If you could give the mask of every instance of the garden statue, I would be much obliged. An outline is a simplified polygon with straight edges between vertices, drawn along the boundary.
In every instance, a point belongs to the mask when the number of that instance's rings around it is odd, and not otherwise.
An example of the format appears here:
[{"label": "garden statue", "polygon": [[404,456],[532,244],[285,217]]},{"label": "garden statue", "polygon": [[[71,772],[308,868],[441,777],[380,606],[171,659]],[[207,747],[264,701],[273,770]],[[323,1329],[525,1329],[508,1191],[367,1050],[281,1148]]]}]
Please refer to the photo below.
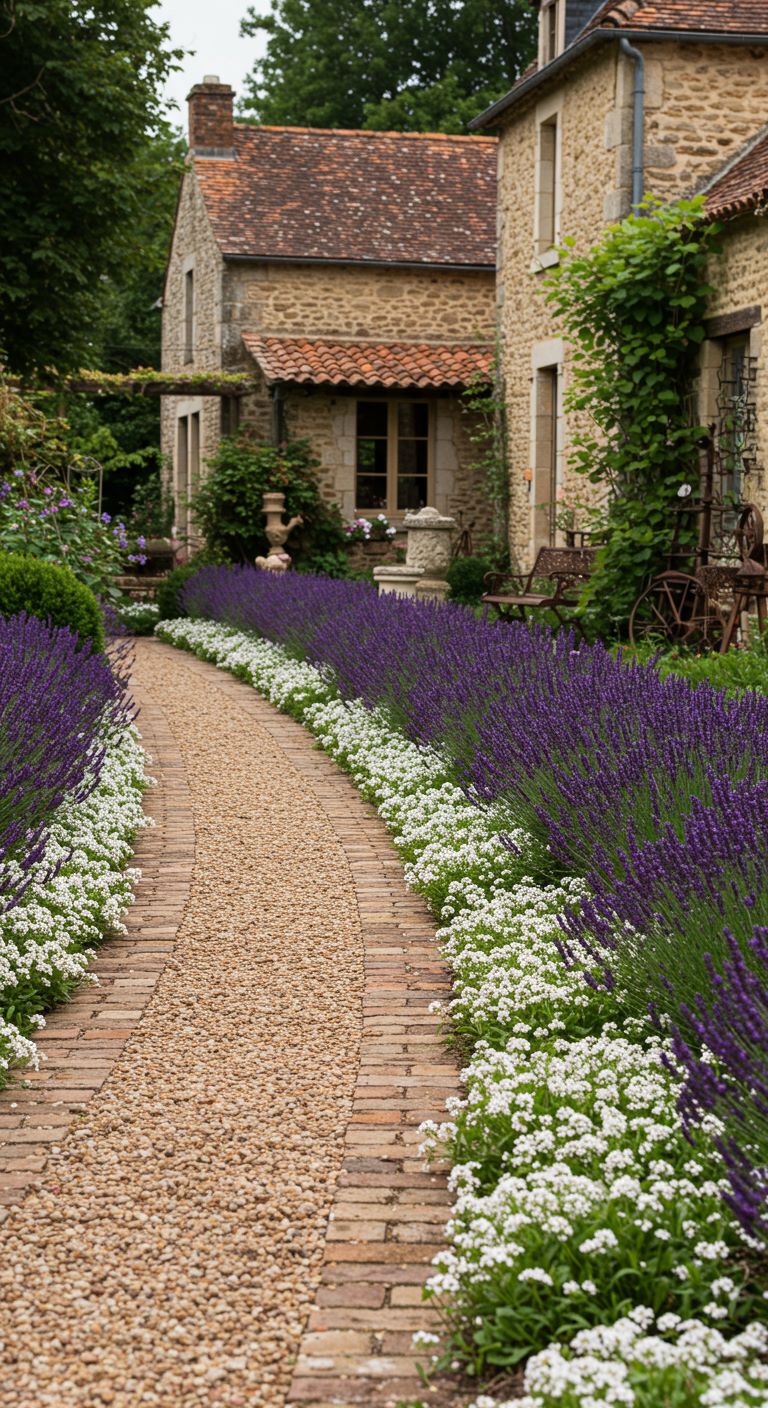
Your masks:
[{"label": "garden statue", "polygon": [[256,556],[255,565],[264,570],[284,573],[290,565],[292,557],[283,549],[287,539],[294,528],[303,524],[302,515],[293,516],[285,525],[282,520],[285,504],[285,495],[281,492],[266,492],[262,496],[263,510],[267,520],[265,532],[270,546],[268,556]]}]

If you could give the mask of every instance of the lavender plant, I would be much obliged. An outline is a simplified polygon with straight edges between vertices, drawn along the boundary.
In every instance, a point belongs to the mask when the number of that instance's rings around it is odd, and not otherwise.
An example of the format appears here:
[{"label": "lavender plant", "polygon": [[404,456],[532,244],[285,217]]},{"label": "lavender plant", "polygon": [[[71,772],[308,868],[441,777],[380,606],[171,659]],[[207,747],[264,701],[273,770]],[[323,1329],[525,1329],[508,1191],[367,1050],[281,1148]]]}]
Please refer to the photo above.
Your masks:
[{"label": "lavender plant", "polygon": [[[678,1012],[681,1004],[710,988],[713,962],[719,968],[730,952],[725,933],[747,954],[755,915],[768,914],[768,781],[733,781],[727,776],[716,776],[709,769],[706,784],[709,801],[693,796],[688,814],[663,823],[658,837],[641,845],[636,842],[631,821],[627,828],[626,847],[611,870],[586,875],[586,896],[564,914],[562,951],[568,963],[584,965],[588,982],[620,994],[623,1007],[637,1016],[647,1013],[649,1002],[660,1011]],[[691,1037],[691,1027],[683,1020],[682,1024]]]},{"label": "lavender plant", "polygon": [[[708,1115],[717,1117],[715,1142],[723,1158],[731,1188],[724,1198],[743,1227],[755,1239],[768,1244],[768,926],[755,925],[746,946],[728,927],[722,933],[727,956],[718,963],[706,954],[709,983],[690,1008],[684,1004],[681,1012],[691,1036],[686,1036],[677,1024],[673,1034],[673,1055],[683,1078],[679,1107],[685,1131],[691,1138]],[[752,906],[745,907],[746,916],[754,914]]]},{"label": "lavender plant", "polygon": [[83,648],[75,634],[22,613],[8,620],[0,619],[0,897],[0,912],[10,909],[23,895],[29,873],[43,856],[47,828],[53,812],[66,798],[83,801],[96,786],[110,738],[127,724],[129,713],[125,680],[113,672],[105,656]]},{"label": "lavender plant", "polygon": [[476,802],[506,809],[510,831],[521,826],[547,847],[552,873],[612,874],[628,848],[656,839],[669,821],[678,826],[697,800],[711,801],[713,780],[726,776],[736,783],[768,780],[768,700],[755,694],[732,700],[708,688],[694,689],[678,678],[660,679],[653,666],[619,660],[601,644],[579,646],[571,632],[479,620],[458,605],[436,605],[376,595],[368,584],[297,576],[273,577],[250,568],[208,567],[197,573],[185,590],[186,611],[262,635],[332,673],[341,695],[387,710],[393,723],[418,743],[437,746],[451,758],[457,781]]}]

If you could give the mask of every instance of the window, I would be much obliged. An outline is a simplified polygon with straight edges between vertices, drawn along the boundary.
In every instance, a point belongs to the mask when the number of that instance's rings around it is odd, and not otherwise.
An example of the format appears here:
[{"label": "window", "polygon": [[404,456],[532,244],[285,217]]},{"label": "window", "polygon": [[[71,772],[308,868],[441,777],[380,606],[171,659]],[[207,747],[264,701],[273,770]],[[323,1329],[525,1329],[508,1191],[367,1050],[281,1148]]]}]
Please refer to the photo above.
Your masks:
[{"label": "window", "polygon": [[177,423],[177,446],[174,489],[176,525],[179,536],[184,540],[188,538],[193,530],[189,501],[198,487],[200,463],[200,412],[179,416]]},{"label": "window", "polygon": [[561,49],[560,30],[561,8],[561,0],[542,0],[539,17],[539,60],[540,66],[544,66],[557,56]]},{"label": "window", "polygon": [[357,402],[356,479],[356,508],[362,512],[375,511],[391,513],[417,511],[429,503],[431,478],[431,408],[429,402],[372,400]]},{"label": "window", "polygon": [[190,363],[194,361],[194,270],[188,269],[184,277],[184,363]]},{"label": "window", "polygon": [[718,421],[718,445],[720,457],[721,486],[725,502],[737,505],[742,497],[744,476],[748,472],[752,403],[750,377],[749,339],[747,333],[740,333],[721,340],[722,354],[719,372]]},{"label": "window", "polygon": [[536,200],[536,253],[543,254],[556,244],[559,237],[558,220],[558,120],[556,114],[539,124],[538,133]]},{"label": "window", "polygon": [[556,544],[556,522],[559,475],[558,435],[560,408],[560,372],[556,366],[540,368],[535,372],[534,477],[534,537],[536,547]]},{"label": "window", "polygon": [[240,422],[240,397],[223,395],[220,402],[220,433],[222,437],[233,435],[237,432]]}]

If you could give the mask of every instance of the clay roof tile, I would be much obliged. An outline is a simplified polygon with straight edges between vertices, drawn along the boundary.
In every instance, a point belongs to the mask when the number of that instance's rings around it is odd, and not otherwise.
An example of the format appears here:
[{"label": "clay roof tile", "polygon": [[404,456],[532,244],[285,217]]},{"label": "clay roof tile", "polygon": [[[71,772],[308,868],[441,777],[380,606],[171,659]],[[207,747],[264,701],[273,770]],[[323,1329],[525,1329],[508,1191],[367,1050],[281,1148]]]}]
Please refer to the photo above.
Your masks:
[{"label": "clay roof tile", "polygon": [[254,333],[244,332],[242,341],[269,383],[280,382],[320,385],[342,385],[352,387],[382,387],[402,389],[461,389],[478,377],[489,380],[492,372],[493,348],[486,344],[351,343],[321,339],[309,341],[280,337],[263,337]]},{"label": "clay roof tile", "polygon": [[495,263],[496,223],[496,139],[439,134],[406,134],[234,125],[234,158],[202,158],[195,161],[195,171],[217,243],[225,256],[245,258],[417,264],[492,268]]}]

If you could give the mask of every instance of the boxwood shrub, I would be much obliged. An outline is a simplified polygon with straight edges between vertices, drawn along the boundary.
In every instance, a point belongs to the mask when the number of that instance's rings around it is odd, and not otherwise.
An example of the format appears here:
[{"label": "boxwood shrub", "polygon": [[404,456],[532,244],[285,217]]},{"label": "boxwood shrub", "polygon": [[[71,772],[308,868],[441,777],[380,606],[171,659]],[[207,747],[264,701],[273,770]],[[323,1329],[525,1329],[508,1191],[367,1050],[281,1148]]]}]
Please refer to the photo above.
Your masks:
[{"label": "boxwood shrub", "polygon": [[21,612],[50,621],[55,627],[67,627],[80,638],[81,643],[89,642],[96,651],[104,650],[105,638],[100,606],[90,589],[77,580],[69,568],[56,565],[34,557],[15,553],[0,553],[0,616],[7,619]]}]

